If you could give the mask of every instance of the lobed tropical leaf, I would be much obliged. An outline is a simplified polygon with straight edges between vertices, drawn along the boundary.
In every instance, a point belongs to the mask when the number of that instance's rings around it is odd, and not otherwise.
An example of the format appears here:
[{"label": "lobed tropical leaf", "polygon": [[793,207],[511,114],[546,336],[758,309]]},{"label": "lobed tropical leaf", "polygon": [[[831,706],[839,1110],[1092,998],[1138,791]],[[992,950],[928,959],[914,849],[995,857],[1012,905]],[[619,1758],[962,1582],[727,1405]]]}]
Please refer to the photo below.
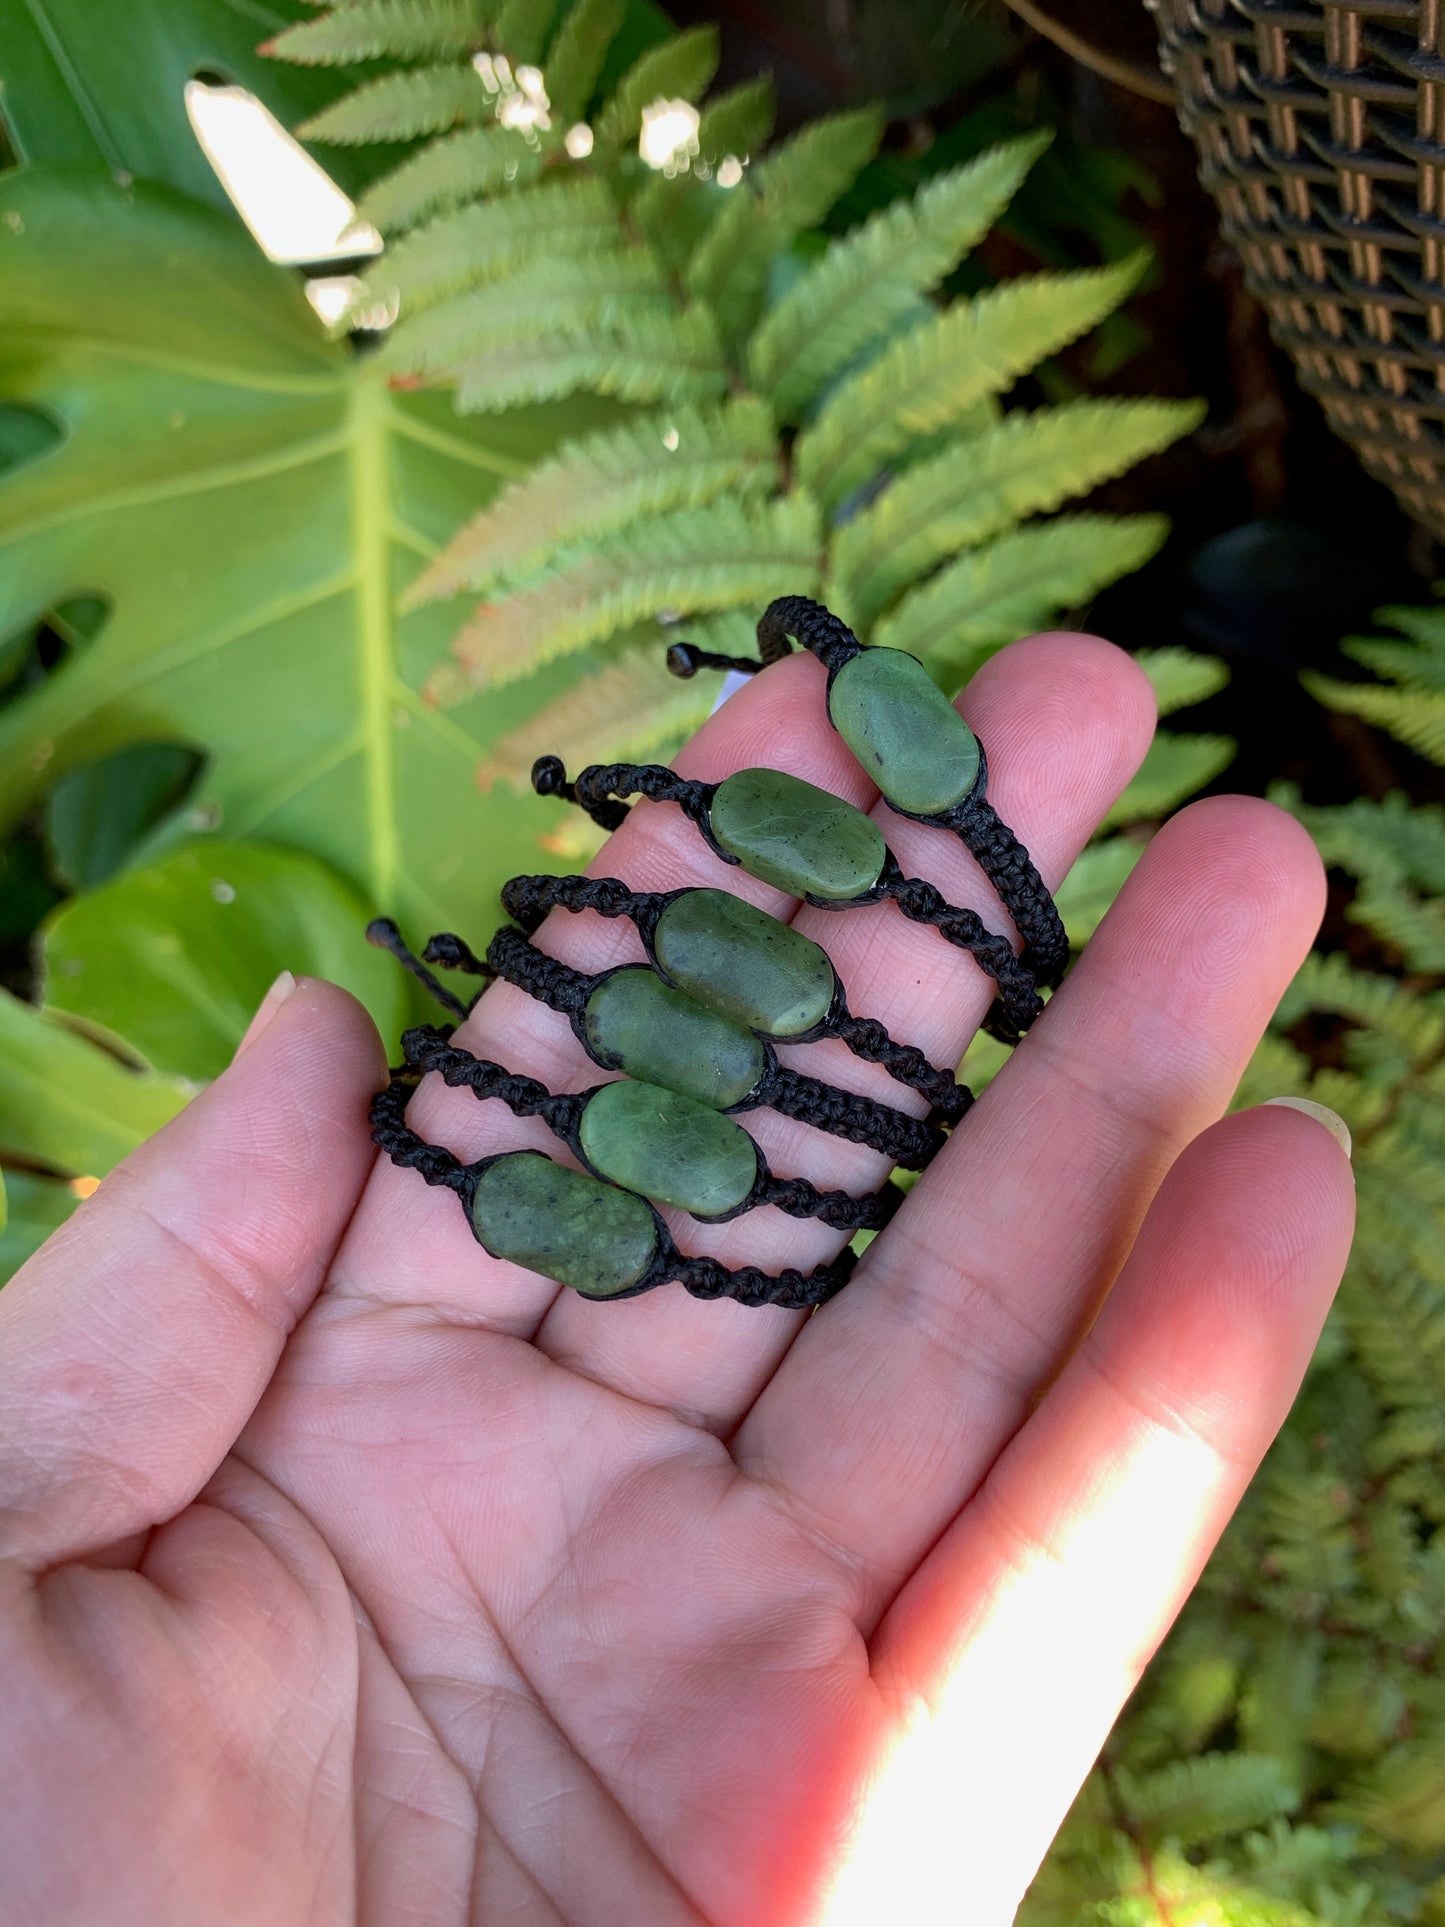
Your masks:
[{"label": "lobed tropical leaf", "polygon": [[919,654],[940,682],[957,685],[991,649],[1043,626],[1064,610],[1084,602],[1108,583],[1142,565],[1160,547],[1168,528],[1162,516],[1113,517],[1079,514],[1005,534],[966,555],[907,596],[873,633],[872,641]]},{"label": "lobed tropical leaf", "polygon": [[993,426],[909,468],[873,503],[841,528],[835,545],[835,566],[845,586],[849,606],[861,622],[870,623],[904,589],[942,561],[1033,514],[1053,510],[1197,427],[1205,411],[1195,402],[1085,400],[1046,410],[1010,412]]},{"label": "lobed tropical leaf", "polygon": [[401,319],[380,352],[380,363],[390,372],[434,377],[506,344],[549,334],[570,334],[617,327],[625,331],[645,313],[671,320],[676,310],[660,269],[647,250],[635,246],[611,254],[547,255],[494,282]]},{"label": "lobed tropical leaf", "polygon": [[887,334],[906,317],[917,295],[935,287],[992,225],[1052,136],[1043,132],[994,146],[966,164],[930,181],[913,196],[896,201],[846,235],[834,241],[763,320],[749,347],[752,378],[785,417],[794,418],[870,343]]},{"label": "lobed tropical leaf", "polygon": [[377,142],[398,142],[441,133],[459,125],[481,123],[491,116],[491,98],[470,62],[441,64],[388,73],[358,88],[297,127],[302,139],[337,145],[365,145]]},{"label": "lobed tropical leaf", "polygon": [[559,26],[547,54],[544,71],[553,117],[565,123],[576,120],[585,112],[596,89],[608,51],[622,23],[625,12],[625,0],[576,0]]},{"label": "lobed tropical leaf", "polygon": [[263,53],[301,65],[340,65],[385,57],[438,60],[480,47],[491,8],[473,0],[350,0],[320,18],[291,25],[262,46]]},{"label": "lobed tropical leaf", "polygon": [[617,251],[622,237],[604,184],[587,176],[542,184],[440,216],[406,235],[389,249],[363,284],[353,303],[354,310],[377,302],[400,301],[407,309],[433,303],[468,286],[509,271],[528,258],[544,254]]},{"label": "lobed tropical leaf", "polygon": [[796,495],[751,508],[732,501],[663,515],[561,559],[557,568],[497,604],[484,604],[454,643],[456,655],[472,686],[493,686],[528,674],[549,660],[593,644],[652,616],[760,606],[781,593],[805,590],[817,580],[819,532],[816,509],[803,497]]},{"label": "lobed tropical leaf", "polygon": [[538,757],[564,746],[569,764],[652,757],[662,745],[687,737],[705,721],[716,695],[713,687],[668,676],[663,663],[663,634],[651,626],[640,646],[613,660],[607,660],[495,745],[477,773],[483,789],[501,781],[520,789],[528,788],[531,768]]},{"label": "lobed tropical leaf", "polygon": [[516,130],[493,124],[458,131],[434,140],[367,188],[358,205],[359,216],[386,234],[396,234],[429,217],[505,187],[525,187],[541,173],[543,154]]},{"label": "lobed tropical leaf", "polygon": [[591,393],[636,403],[707,401],[721,397],[729,381],[708,317],[698,309],[676,314],[635,314],[605,330],[545,337],[504,346],[459,367],[455,402],[460,412],[493,412],[528,402],[554,400],[574,393]]},{"label": "lobed tropical leaf", "polygon": [[598,147],[621,147],[639,136],[644,110],[659,100],[683,99],[690,102],[706,90],[716,71],[720,52],[718,27],[709,24],[691,28],[645,51],[623,77],[595,121],[594,132]]},{"label": "lobed tropical leaf", "polygon": [[1142,267],[1142,256],[1123,263],[1069,273],[1021,277],[971,299],[960,301],[899,338],[836,389],[812,425],[799,437],[796,454],[799,475],[826,507],[835,508],[917,441],[959,423],[982,397],[1000,394],[1038,362],[1098,324],[1135,284]]},{"label": "lobed tropical leaf", "polygon": [[751,167],[724,205],[687,266],[688,290],[711,305],[727,330],[741,330],[752,323],[773,260],[803,232],[819,222],[876,151],[884,125],[880,110],[870,107],[828,117],[810,125]]},{"label": "lobed tropical leaf", "polygon": [[557,454],[508,487],[449,543],[411,588],[403,605],[408,608],[470,588],[478,592],[501,580],[526,576],[557,548],[611,534],[644,516],[699,506],[718,498],[743,499],[774,488],[779,479],[779,457],[771,418],[759,402],[742,399],[716,408],[684,407],[634,420],[563,445]]}]

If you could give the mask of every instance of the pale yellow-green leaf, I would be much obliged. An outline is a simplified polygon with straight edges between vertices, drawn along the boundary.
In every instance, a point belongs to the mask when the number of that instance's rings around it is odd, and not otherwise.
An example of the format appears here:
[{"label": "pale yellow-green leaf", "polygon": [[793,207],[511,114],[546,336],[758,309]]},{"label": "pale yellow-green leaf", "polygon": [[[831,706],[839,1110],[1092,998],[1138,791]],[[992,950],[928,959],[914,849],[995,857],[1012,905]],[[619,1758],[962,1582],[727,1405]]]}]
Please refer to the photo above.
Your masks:
[{"label": "pale yellow-green leaf", "polygon": [[703,402],[722,396],[728,385],[727,372],[706,315],[695,308],[678,314],[638,314],[612,328],[574,335],[551,335],[503,346],[462,364],[457,372],[456,405],[463,413],[503,411],[524,403],[546,401],[584,391],[634,403]]},{"label": "pale yellow-green leaf", "polygon": [[302,124],[296,131],[302,138],[328,144],[351,145],[404,141],[442,132],[463,123],[481,123],[491,116],[491,98],[469,61],[392,72],[362,86]]},{"label": "pale yellow-green leaf", "polygon": [[358,215],[386,234],[398,233],[422,220],[499,189],[526,186],[542,171],[542,150],[529,144],[518,131],[496,124],[463,129],[434,140],[368,187],[358,203]]},{"label": "pale yellow-green leaf", "polygon": [[263,51],[297,64],[343,65],[383,57],[439,61],[481,45],[488,8],[474,0],[348,0],[325,15],[290,26],[267,43]]},{"label": "pale yellow-green leaf", "polygon": [[920,439],[956,425],[981,397],[1002,393],[1042,359],[1088,331],[1114,309],[1138,280],[1140,258],[1108,267],[1019,278],[950,307],[894,341],[832,394],[815,422],[800,436],[796,453],[799,476],[828,507],[835,507]]},{"label": "pale yellow-green leaf", "polygon": [[1226,686],[1230,677],[1226,665],[1217,659],[1174,644],[1136,650],[1133,659],[1145,672],[1153,687],[1160,718],[1205,700]]}]

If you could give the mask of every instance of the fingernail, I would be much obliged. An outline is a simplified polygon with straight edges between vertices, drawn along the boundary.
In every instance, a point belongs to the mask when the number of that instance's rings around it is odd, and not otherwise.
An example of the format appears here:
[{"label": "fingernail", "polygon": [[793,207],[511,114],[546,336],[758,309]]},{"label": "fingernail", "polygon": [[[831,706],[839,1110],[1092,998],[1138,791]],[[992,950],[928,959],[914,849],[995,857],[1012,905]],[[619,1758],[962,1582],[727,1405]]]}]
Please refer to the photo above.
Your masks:
[{"label": "fingernail", "polygon": [[1308,1098],[1285,1096],[1265,1101],[1270,1105],[1293,1109],[1316,1120],[1335,1138],[1348,1157],[1352,1157],[1352,1140],[1350,1131],[1342,1118],[1329,1107]]},{"label": "fingernail", "polygon": [[256,1041],[272,1021],[279,1010],[297,988],[297,980],[289,970],[283,970],[274,981],[259,1004],[235,1052],[236,1059]]}]

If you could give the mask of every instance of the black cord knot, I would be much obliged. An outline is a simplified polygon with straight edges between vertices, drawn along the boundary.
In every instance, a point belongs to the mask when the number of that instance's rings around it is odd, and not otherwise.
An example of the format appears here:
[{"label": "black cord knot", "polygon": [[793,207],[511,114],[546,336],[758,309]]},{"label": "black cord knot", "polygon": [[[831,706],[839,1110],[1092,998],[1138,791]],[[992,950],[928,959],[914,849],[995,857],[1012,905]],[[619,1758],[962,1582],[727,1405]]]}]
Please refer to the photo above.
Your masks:
[{"label": "black cord knot", "polygon": [[671,645],[666,652],[666,665],[669,672],[679,679],[691,679],[702,666],[701,652],[694,644],[678,642]]},{"label": "black cord knot", "polygon": [[541,796],[561,795],[570,797],[565,764],[557,755],[548,754],[540,757],[534,762],[531,772],[531,783],[535,793]]}]

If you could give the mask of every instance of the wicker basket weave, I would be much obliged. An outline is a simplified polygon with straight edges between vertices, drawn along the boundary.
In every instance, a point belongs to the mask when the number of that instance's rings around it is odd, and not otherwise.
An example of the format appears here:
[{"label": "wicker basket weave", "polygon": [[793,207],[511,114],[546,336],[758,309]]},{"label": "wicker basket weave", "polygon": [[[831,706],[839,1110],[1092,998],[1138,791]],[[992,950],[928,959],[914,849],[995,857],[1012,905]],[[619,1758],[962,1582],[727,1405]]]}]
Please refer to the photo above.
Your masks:
[{"label": "wicker basket weave", "polygon": [[1220,207],[1225,235],[1241,256],[1248,285],[1268,310],[1272,334],[1291,355],[1303,385],[1319,398],[1332,425],[1415,519],[1445,539],[1445,0],[1146,0],[1158,17],[1164,65],[1175,81],[1180,117],[1201,153],[1201,176]]}]

